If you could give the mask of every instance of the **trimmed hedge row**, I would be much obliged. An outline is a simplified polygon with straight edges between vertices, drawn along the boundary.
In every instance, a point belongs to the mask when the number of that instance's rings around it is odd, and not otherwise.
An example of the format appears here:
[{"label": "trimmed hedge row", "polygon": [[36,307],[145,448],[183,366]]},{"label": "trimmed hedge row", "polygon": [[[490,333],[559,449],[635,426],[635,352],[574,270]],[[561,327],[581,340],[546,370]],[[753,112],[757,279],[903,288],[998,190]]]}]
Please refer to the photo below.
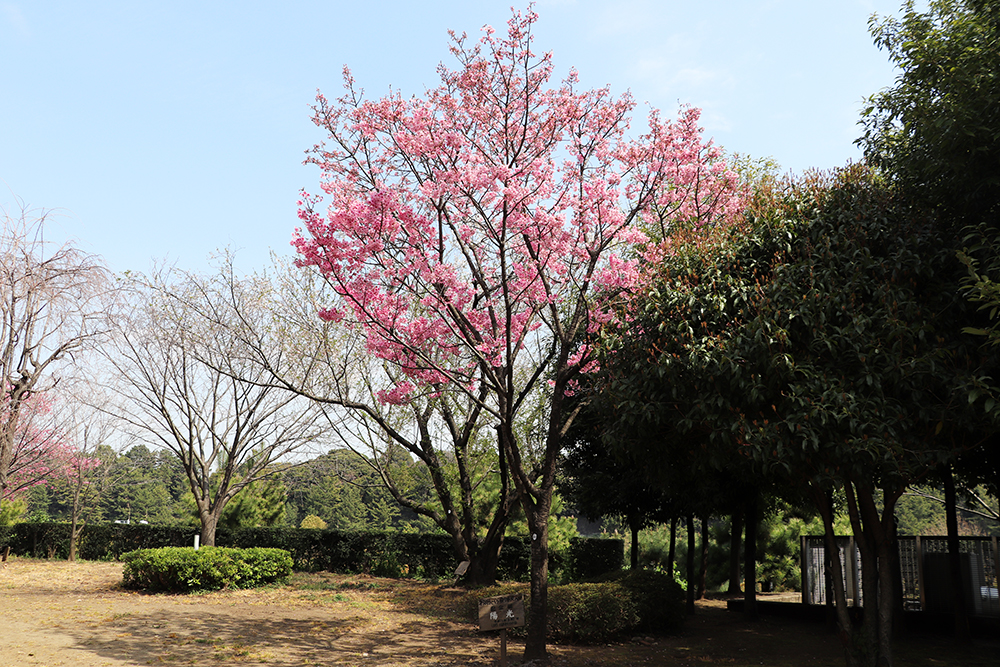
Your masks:
[{"label": "trimmed hedge row", "polygon": [[[655,634],[669,634],[681,628],[686,617],[685,604],[685,593],[682,587],[665,574],[649,570],[637,570],[618,573],[601,582],[580,583],[552,586],[548,587],[547,636],[552,639],[580,643],[598,643],[607,641],[628,633],[639,631]],[[525,613],[530,616],[530,593],[526,584],[505,584],[472,591],[465,596],[465,612],[474,622],[478,617],[478,601],[485,598],[522,593],[525,599]],[[524,636],[526,627],[511,629],[515,636]]]},{"label": "trimmed hedge row", "polygon": [[232,588],[243,589],[287,581],[292,571],[292,559],[288,552],[280,549],[258,548],[237,549],[220,547],[206,547],[196,550],[192,547],[166,547],[154,549],[140,549],[123,554],[123,585],[128,588],[152,591],[179,592]]},{"label": "trimmed hedge row", "polygon": [[[439,579],[451,577],[456,565],[449,536],[440,534],[376,533],[290,528],[251,528],[230,531],[221,529],[216,534],[216,547],[268,547],[286,550],[291,554],[294,570],[371,574],[377,576]],[[82,532],[78,556],[87,560],[120,560],[124,553],[138,549],[190,546],[197,531],[189,527],[167,527],[142,524],[87,524]],[[620,569],[625,559],[622,540],[574,538],[567,554],[551,553],[550,570],[560,581],[584,580]],[[15,555],[39,558],[64,558],[68,557],[70,525],[62,523],[22,523],[0,529],[0,549],[9,546]],[[527,579],[530,567],[530,541],[510,538],[504,542],[497,574],[499,580],[522,581]]]}]

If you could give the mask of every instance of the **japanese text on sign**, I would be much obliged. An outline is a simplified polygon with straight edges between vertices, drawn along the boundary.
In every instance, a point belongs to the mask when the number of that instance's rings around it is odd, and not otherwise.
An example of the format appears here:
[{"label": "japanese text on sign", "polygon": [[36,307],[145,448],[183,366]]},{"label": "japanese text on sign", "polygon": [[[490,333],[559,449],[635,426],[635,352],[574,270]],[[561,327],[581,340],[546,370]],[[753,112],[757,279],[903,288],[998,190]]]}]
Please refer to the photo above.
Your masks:
[{"label": "japanese text on sign", "polygon": [[479,622],[480,630],[491,630],[524,626],[525,614],[524,610],[523,595],[511,595],[484,599],[479,601]]}]

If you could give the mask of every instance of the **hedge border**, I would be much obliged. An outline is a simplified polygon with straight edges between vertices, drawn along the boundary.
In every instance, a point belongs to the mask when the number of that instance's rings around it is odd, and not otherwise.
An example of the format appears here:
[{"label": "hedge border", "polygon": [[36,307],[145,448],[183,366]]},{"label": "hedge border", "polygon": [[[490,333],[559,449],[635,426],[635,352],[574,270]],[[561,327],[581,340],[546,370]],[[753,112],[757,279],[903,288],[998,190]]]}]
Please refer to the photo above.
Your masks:
[{"label": "hedge border", "polygon": [[[295,571],[327,571],[343,573],[364,573],[376,576],[445,579],[452,577],[457,565],[448,535],[439,534],[356,532],[291,528],[246,528],[233,531],[221,529],[217,532],[216,545],[222,547],[266,547],[284,549],[291,554]],[[141,524],[86,524],[81,536],[77,557],[87,560],[120,560],[123,553],[139,549],[192,546],[197,529],[190,527],[170,527]],[[563,582],[582,581],[621,569],[624,559],[624,543],[619,539],[573,538],[567,553],[551,552],[550,572]],[[21,523],[0,528],[0,550],[9,545],[13,555],[37,558],[68,558],[70,527],[67,523]],[[528,539],[507,538],[504,543],[497,572],[498,581],[526,581],[529,573],[531,543]]]}]

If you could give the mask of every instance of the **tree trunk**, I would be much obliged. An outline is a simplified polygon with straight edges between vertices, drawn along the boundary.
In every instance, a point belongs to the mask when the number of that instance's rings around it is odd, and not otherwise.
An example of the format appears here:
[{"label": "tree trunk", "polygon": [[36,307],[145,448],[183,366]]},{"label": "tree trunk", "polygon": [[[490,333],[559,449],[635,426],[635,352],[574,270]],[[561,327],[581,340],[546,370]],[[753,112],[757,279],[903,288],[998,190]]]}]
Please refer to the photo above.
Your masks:
[{"label": "tree trunk", "polygon": [[74,485],[71,512],[71,524],[69,549],[68,558],[68,562],[75,562],[77,555],[78,543],[82,529],[82,525],[80,525],[81,503],[81,493],[79,479]]},{"label": "tree trunk", "polygon": [[[879,594],[877,606],[878,612],[878,629],[879,655],[877,665],[881,667],[891,667],[893,663],[893,650],[892,643],[894,631],[895,592],[895,579],[892,575],[893,550],[898,556],[898,549],[893,541],[886,539],[881,541],[877,548],[879,567]],[[882,562],[886,565],[885,570],[881,566]]]},{"label": "tree trunk", "polygon": [[863,664],[871,667],[878,664],[879,606],[878,601],[879,583],[877,557],[870,539],[866,536],[859,536],[855,534],[855,541],[858,546],[861,558],[861,570],[863,607],[861,637],[860,647],[863,651]]},{"label": "tree trunk", "polygon": [[74,513],[71,519],[70,541],[69,545],[68,562],[75,562],[77,555],[77,547],[82,527],[78,526],[78,519],[76,514]]},{"label": "tree trunk", "polygon": [[895,625],[896,593],[895,563],[898,556],[898,549],[894,537],[894,512],[896,503],[902,492],[903,488],[884,481],[882,492],[883,509],[880,516],[870,487],[859,490],[859,499],[865,520],[866,530],[870,534],[876,558],[874,568],[877,574],[877,599],[870,601],[866,598],[866,605],[877,610],[877,643],[878,647],[876,661],[877,667],[892,667],[894,660],[893,641]]},{"label": "tree trunk", "polygon": [[200,542],[200,546],[214,547],[218,522],[221,515],[221,509],[217,511],[211,511],[203,510],[199,512],[201,521]]},{"label": "tree trunk", "polygon": [[970,637],[969,621],[966,604],[965,593],[962,583],[961,561],[957,519],[957,505],[956,492],[952,470],[949,465],[944,472],[945,507],[946,515],[948,553],[949,557],[949,569],[952,586],[954,613],[954,631],[956,639],[963,642],[969,641]]},{"label": "tree trunk", "polygon": [[462,579],[464,585],[474,587],[494,585],[496,578],[496,574],[510,512],[510,500],[505,483],[501,496],[508,499],[502,502],[494,514],[494,518],[485,536],[480,540],[475,539],[475,527],[470,521],[453,540],[454,549],[459,561],[468,560],[469,564],[466,574]]},{"label": "tree trunk", "polygon": [[687,543],[686,566],[686,575],[687,585],[686,589],[687,599],[686,604],[688,614],[695,614],[695,580],[696,576],[695,563],[695,536],[693,514],[688,514],[686,518]]},{"label": "tree trunk", "polygon": [[463,579],[464,584],[471,587],[488,586],[493,585],[496,580],[496,574],[504,537],[503,533],[488,534],[484,540],[474,548],[467,551],[468,555],[469,566]]},{"label": "tree trunk", "polygon": [[670,539],[668,553],[668,561],[667,565],[671,578],[673,578],[676,549],[676,529],[678,521],[678,517],[674,517],[671,519],[670,530]]},{"label": "tree trunk", "polygon": [[497,424],[499,467],[501,486],[500,497],[490,525],[482,540],[476,539],[471,482],[466,474],[463,475],[463,490],[462,511],[465,518],[464,526],[455,518],[454,525],[457,532],[453,537],[455,552],[460,561],[468,559],[470,564],[464,579],[465,584],[473,587],[494,585],[501,550],[512,507],[519,499],[518,492],[511,493],[506,455],[502,438],[502,428]]},{"label": "tree trunk", "polygon": [[[810,485],[816,503],[824,522],[826,577],[832,582],[834,605],[838,627],[838,635],[844,649],[845,661],[848,667],[858,667],[860,664],[854,648],[854,629],[848,611],[845,584],[839,558],[839,551],[834,528],[832,494],[824,491],[816,486]],[[828,600],[831,593],[830,589],[826,590]]]},{"label": "tree trunk", "polygon": [[752,490],[748,498],[745,507],[745,538],[744,561],[744,614],[747,620],[757,620],[758,616],[756,593],[756,541],[758,526],[758,509],[759,499],[757,490]]},{"label": "tree trunk", "polygon": [[0,498],[7,496],[9,470],[13,460],[13,443],[12,428],[4,428],[0,423]]},{"label": "tree trunk", "polygon": [[543,661],[547,660],[546,638],[547,626],[547,586],[548,564],[548,520],[551,503],[551,489],[544,497],[536,501],[529,513],[526,508],[533,503],[525,503],[531,542],[530,614],[524,653],[524,661],[538,660]]},{"label": "tree trunk", "polygon": [[639,566],[639,543],[638,539],[641,526],[641,522],[634,519],[630,519],[629,524],[631,535],[630,564],[630,568],[633,570],[637,570]]},{"label": "tree trunk", "polygon": [[709,525],[707,517],[701,517],[701,558],[698,587],[697,591],[699,600],[705,599],[707,584],[708,553],[709,531]]},{"label": "tree trunk", "polygon": [[[879,662],[879,622],[880,608],[878,599],[880,590],[878,556],[877,521],[872,521],[871,513],[866,509],[869,504],[874,508],[870,489],[848,481],[845,482],[845,494],[854,535],[854,540],[860,553],[861,567],[861,590],[863,609],[861,630],[855,636],[854,648],[860,664],[866,667],[874,667]],[[848,567],[854,567],[854,563],[848,563]]]},{"label": "tree trunk", "polygon": [[729,568],[729,575],[728,594],[735,595],[740,592],[740,563],[741,547],[743,528],[743,512],[740,510],[734,510],[731,520],[730,551]]}]

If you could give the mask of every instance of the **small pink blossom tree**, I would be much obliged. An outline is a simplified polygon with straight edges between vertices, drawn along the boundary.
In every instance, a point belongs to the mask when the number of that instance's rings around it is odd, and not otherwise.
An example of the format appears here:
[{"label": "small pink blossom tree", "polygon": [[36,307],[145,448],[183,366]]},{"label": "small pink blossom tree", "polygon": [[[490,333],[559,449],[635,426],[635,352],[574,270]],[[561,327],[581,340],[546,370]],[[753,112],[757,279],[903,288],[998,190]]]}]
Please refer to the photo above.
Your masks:
[{"label": "small pink blossom tree", "polygon": [[[33,394],[21,401],[16,429],[13,434],[12,457],[8,475],[8,484],[3,493],[2,500],[12,500],[33,487],[46,484],[65,477],[73,470],[90,465],[86,457],[82,457],[69,441],[53,410],[53,400],[50,394]],[[6,408],[1,412],[6,413],[10,408]]]},{"label": "small pink blossom tree", "polygon": [[[719,150],[702,141],[698,109],[684,108],[676,122],[664,121],[652,110],[646,134],[629,138],[629,119],[635,105],[629,94],[614,98],[607,88],[578,91],[575,71],[557,88],[548,88],[552,73],[551,54],[536,56],[531,50],[531,29],[538,16],[515,11],[504,39],[487,26],[478,45],[451,33],[458,70],[439,67],[441,86],[406,101],[397,93],[367,101],[345,67],[345,95],[333,102],[318,94],[313,121],[328,133],[328,141],[313,148],[307,161],[320,166],[327,210],[321,210],[322,196],[304,194],[299,208],[303,226],[293,238],[302,265],[316,266],[339,297],[319,316],[349,322],[366,336],[369,352],[401,370],[406,378],[380,397],[387,402],[403,402],[421,394],[463,393],[496,422],[500,450],[521,498],[531,535],[531,612],[524,658],[544,658],[548,562],[548,522],[561,437],[572,419],[563,406],[577,376],[593,360],[583,338],[608,316],[599,298],[639,283],[643,264],[668,250],[671,231],[724,222],[742,209],[743,197]],[[517,427],[542,396],[545,408],[531,443],[517,437]]]}]

